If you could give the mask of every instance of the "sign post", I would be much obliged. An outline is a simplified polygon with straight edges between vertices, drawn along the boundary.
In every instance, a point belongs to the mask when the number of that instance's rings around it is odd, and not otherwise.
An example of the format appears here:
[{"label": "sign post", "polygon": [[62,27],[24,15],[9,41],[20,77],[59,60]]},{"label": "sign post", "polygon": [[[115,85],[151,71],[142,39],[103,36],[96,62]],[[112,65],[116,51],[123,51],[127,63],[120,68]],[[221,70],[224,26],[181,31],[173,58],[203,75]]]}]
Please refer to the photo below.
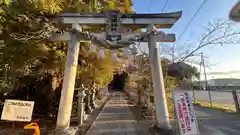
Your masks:
[{"label": "sign post", "polygon": [[106,13],[107,17],[107,23],[106,21],[107,25],[105,26],[107,26],[106,39],[113,42],[121,40],[121,26],[120,28],[121,24],[121,15],[120,11],[110,11]]},{"label": "sign post", "polygon": [[26,122],[30,122],[32,119],[32,115],[34,104],[34,102],[32,101],[28,101],[14,100],[6,99],[4,103],[3,112],[2,110],[1,120],[13,121],[12,128],[12,135],[14,134],[15,122],[16,121]]},{"label": "sign post", "polygon": [[34,102],[32,101],[28,101],[14,100],[6,99],[4,105],[1,117],[1,120],[15,121],[30,122],[32,119],[32,115],[34,104]]},{"label": "sign post", "polygon": [[183,91],[178,90],[180,91],[173,91],[174,109],[176,110],[176,114],[178,122],[180,134],[183,135],[200,135],[199,128],[198,130],[198,125],[195,113],[190,96],[191,95],[187,92]]},{"label": "sign post", "polygon": [[240,92],[236,92],[238,105],[239,111],[240,113]]},{"label": "sign post", "polygon": [[240,92],[238,92],[235,90],[233,91],[232,92],[233,98],[235,102],[235,104],[236,112],[240,112]]}]

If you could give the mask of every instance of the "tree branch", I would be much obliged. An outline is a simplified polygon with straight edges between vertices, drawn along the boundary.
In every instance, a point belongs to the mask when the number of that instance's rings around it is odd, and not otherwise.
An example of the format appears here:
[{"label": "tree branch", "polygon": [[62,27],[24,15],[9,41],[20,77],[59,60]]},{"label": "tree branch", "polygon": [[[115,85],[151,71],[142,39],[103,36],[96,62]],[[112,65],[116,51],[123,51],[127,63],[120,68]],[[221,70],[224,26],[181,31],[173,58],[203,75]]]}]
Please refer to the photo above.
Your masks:
[{"label": "tree branch", "polygon": [[[195,49],[194,49],[189,53],[185,56],[179,59],[179,62],[183,62],[184,61],[190,57],[194,56],[195,51],[196,52],[202,48],[209,45],[214,45],[221,44],[219,45],[228,44],[238,44],[239,42],[239,41],[234,39],[234,40],[229,39],[229,38],[234,37],[240,34],[239,32],[231,32],[230,29],[230,22],[228,21],[226,21],[221,23],[219,22],[218,22],[214,24],[210,23],[210,25],[211,27],[207,29],[208,31],[201,39],[199,43]],[[215,35],[218,36],[214,38],[213,36],[215,36],[212,34],[217,33],[215,34],[221,33],[221,30],[224,30],[221,36]]]}]

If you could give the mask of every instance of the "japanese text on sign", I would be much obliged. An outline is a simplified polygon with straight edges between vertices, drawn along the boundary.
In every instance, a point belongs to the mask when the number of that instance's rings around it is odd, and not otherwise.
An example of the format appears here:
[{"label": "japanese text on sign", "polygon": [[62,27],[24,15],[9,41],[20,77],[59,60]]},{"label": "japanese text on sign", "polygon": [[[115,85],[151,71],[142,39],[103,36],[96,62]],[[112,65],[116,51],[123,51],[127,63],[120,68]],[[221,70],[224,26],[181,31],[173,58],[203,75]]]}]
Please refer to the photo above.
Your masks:
[{"label": "japanese text on sign", "polygon": [[197,126],[196,118],[195,113],[193,107],[191,103],[191,100],[188,93],[187,92],[179,91],[175,91],[174,94],[174,100],[175,108],[178,120],[181,133],[181,135],[198,135],[199,133]]},{"label": "japanese text on sign", "polygon": [[9,99],[5,100],[5,101],[1,117],[2,120],[17,121],[31,121],[32,115],[34,104],[34,102],[33,101],[29,101],[13,100],[8,100]]}]

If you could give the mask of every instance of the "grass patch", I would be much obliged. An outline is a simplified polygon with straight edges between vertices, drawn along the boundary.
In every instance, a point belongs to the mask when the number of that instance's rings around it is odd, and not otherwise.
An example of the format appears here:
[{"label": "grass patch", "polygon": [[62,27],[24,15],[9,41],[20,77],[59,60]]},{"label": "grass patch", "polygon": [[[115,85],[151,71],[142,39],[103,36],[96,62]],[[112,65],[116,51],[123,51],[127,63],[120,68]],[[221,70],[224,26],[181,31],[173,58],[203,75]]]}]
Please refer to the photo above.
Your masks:
[{"label": "grass patch", "polygon": [[215,109],[230,113],[236,113],[236,108],[234,107],[230,107],[226,105],[222,104],[217,104],[213,103],[212,106],[211,106],[209,102],[200,101],[196,101],[198,102],[192,104],[197,105],[198,105],[202,107],[212,108]]},{"label": "grass patch", "polygon": [[169,119],[173,120],[174,118],[174,108],[173,101],[171,97],[167,96],[167,102],[169,115]]},{"label": "grass patch", "polygon": [[[211,103],[204,101],[206,102],[202,101],[195,101],[197,102],[192,104],[194,105],[198,105],[198,106],[210,108],[225,112],[235,114],[240,114],[239,112],[236,112],[236,108],[234,106],[226,104],[218,104],[212,103],[212,107],[210,104]],[[167,96],[167,100],[168,108],[170,119],[174,119],[174,110],[173,101],[171,97],[169,96]]]}]

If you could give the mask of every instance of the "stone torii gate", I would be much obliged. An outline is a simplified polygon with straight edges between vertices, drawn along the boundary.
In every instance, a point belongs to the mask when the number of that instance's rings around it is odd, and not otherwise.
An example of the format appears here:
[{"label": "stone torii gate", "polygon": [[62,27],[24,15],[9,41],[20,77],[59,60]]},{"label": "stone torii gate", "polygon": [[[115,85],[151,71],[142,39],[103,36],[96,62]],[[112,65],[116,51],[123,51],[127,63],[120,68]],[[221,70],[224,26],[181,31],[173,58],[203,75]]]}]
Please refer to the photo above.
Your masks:
[{"label": "stone torii gate", "polygon": [[[113,17],[117,18],[117,25],[115,29],[111,29],[111,22],[109,25],[109,19],[108,15],[112,13],[65,13],[61,14],[57,20],[61,23],[72,26],[72,30],[69,34],[69,32],[65,32],[61,34],[56,34],[52,36],[52,40],[69,40],[69,44],[66,65],[64,74],[64,78],[61,96],[57,122],[56,129],[63,131],[69,127],[72,105],[76,73],[79,50],[79,40],[91,40],[91,38],[87,39],[83,36],[82,31],[86,28],[92,27],[103,28],[107,28],[107,33],[96,33],[90,34],[99,38],[100,39],[106,41],[113,47],[121,44],[125,44],[121,47],[127,46],[131,44],[136,41],[148,42],[152,75],[153,82],[157,121],[157,125],[162,128],[167,130],[171,128],[169,121],[166,101],[164,84],[159,54],[159,48],[157,42],[175,42],[175,34],[166,34],[163,32],[157,32],[155,28],[170,28],[178,21],[181,16],[181,12],[168,13],[154,14],[112,14]],[[127,29],[148,28],[147,34],[143,36],[138,33],[132,32],[125,33],[123,32],[119,32],[120,27],[122,29]]]}]

